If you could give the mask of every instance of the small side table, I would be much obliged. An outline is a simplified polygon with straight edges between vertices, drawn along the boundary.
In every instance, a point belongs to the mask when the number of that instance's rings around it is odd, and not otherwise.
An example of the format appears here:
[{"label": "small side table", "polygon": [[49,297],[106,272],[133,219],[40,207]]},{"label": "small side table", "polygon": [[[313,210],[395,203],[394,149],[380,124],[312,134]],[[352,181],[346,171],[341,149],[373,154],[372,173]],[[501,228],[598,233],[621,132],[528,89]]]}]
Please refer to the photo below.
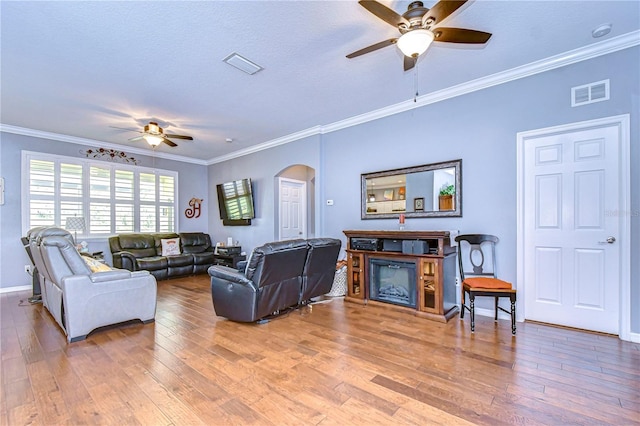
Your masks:
[{"label": "small side table", "polygon": [[246,255],[225,255],[217,254],[213,256],[215,264],[229,267],[237,269],[238,262],[246,260]]}]

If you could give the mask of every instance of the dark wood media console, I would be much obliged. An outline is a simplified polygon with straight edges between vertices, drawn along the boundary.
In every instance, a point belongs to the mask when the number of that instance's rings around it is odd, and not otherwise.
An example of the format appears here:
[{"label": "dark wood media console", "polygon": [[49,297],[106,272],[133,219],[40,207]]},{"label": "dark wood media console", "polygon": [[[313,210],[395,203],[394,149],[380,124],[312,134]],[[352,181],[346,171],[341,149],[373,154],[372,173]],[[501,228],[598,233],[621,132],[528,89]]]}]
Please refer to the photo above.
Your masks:
[{"label": "dark wood media console", "polygon": [[[456,248],[451,246],[449,231],[371,231],[347,230],[343,233],[347,236],[347,293],[345,300],[349,302],[385,306],[412,312],[418,316],[446,323],[460,311],[456,303]],[[393,277],[389,279],[379,277],[384,274],[379,270],[386,267],[396,269],[406,269],[400,276],[408,280],[409,293],[406,298],[398,298],[398,302],[380,296],[380,283],[374,282],[382,280],[393,281]],[[400,291],[394,291],[394,294],[406,293],[404,286]]]}]

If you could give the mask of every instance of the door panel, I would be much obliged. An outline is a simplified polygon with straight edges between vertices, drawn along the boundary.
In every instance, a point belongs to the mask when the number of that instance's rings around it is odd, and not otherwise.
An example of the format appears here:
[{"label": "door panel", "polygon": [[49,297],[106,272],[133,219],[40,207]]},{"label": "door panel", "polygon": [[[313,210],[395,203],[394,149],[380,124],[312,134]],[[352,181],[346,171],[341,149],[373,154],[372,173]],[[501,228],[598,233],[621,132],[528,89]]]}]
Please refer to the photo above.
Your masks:
[{"label": "door panel", "polygon": [[562,299],[561,293],[562,285],[562,250],[558,248],[548,247],[537,247],[536,250],[535,264],[538,268],[535,275],[536,279],[536,300],[541,303],[545,303],[562,304]]},{"label": "door panel", "polygon": [[562,176],[558,174],[553,175],[548,175],[536,176],[536,220],[538,229],[557,229],[561,227],[562,207],[561,203],[562,185]]},{"label": "door panel", "polygon": [[576,306],[583,308],[599,309],[602,310],[605,308],[603,301],[605,300],[605,289],[603,285],[605,281],[603,265],[605,265],[604,250],[584,249],[577,249],[575,252],[575,294]]}]

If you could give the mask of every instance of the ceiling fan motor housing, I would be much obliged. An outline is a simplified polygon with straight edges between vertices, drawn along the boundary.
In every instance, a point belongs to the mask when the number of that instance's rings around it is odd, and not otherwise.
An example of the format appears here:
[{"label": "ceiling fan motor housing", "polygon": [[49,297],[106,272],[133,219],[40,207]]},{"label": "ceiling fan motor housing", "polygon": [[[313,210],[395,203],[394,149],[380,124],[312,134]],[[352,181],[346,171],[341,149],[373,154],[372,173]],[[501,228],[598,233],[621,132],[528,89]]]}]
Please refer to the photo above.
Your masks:
[{"label": "ceiling fan motor housing", "polygon": [[144,126],[144,132],[147,133],[157,135],[162,135],[163,133],[163,129],[155,122],[149,122],[149,124]]},{"label": "ceiling fan motor housing", "polygon": [[[408,10],[402,15],[409,23],[411,28],[418,28],[422,26],[422,19],[429,9],[424,7],[423,1],[415,1],[408,5]],[[403,29],[407,29],[403,23],[399,25],[401,32]]]}]

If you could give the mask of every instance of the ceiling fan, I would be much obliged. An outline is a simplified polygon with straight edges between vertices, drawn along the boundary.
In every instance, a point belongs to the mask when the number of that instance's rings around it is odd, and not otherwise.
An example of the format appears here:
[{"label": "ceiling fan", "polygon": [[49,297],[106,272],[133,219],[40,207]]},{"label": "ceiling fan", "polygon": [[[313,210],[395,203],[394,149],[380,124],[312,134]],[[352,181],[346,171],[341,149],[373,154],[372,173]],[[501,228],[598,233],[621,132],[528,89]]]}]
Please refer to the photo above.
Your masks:
[{"label": "ceiling fan", "polygon": [[145,125],[143,131],[132,129],[122,128],[111,126],[113,128],[117,128],[123,130],[134,131],[142,134],[143,135],[128,139],[131,141],[137,141],[143,139],[153,147],[157,147],[160,143],[164,143],[172,147],[177,147],[176,143],[170,140],[171,139],[193,140],[193,137],[189,136],[164,133],[163,128],[159,126],[157,122],[150,121],[147,125]]},{"label": "ceiling fan", "polygon": [[391,25],[398,28],[401,36],[397,38],[393,38],[377,43],[354,52],[345,57],[352,58],[392,45],[396,44],[404,55],[404,71],[409,70],[414,67],[419,56],[425,52],[433,41],[440,42],[474,44],[484,44],[491,38],[491,33],[467,29],[443,27],[439,26],[443,21],[468,1],[458,1],[442,0],[438,2],[430,9],[424,7],[423,1],[415,1],[409,4],[407,11],[401,15],[378,2],[373,0],[360,0],[359,4],[376,16]]}]

